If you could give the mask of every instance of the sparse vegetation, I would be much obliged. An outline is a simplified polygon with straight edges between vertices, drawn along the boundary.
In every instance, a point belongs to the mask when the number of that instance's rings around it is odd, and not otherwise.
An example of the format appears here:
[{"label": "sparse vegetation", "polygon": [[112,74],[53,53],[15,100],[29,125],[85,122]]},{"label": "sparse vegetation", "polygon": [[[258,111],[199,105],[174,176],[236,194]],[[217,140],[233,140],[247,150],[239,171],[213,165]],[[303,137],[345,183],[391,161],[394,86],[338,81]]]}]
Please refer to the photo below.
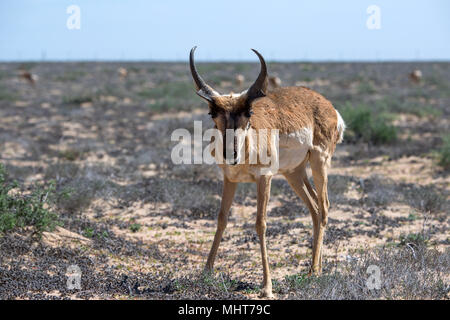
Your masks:
[{"label": "sparse vegetation", "polygon": [[360,81],[358,87],[358,93],[360,94],[369,95],[375,93],[376,91],[375,87],[373,86],[371,82],[367,81]]},{"label": "sparse vegetation", "polygon": [[[203,121],[204,130],[213,126],[206,105],[195,93],[186,63],[134,63],[120,64],[129,71],[126,79],[119,79],[118,63],[33,64],[33,73],[40,77],[35,87],[17,78],[18,64],[0,64],[0,158],[10,173],[2,182],[1,204],[24,202],[21,219],[14,215],[14,224],[3,208],[0,214],[0,239],[0,279],[0,298],[5,299],[219,299],[254,299],[259,295],[262,271],[258,236],[255,231],[256,189],[255,184],[238,184],[228,223],[212,274],[204,277],[202,270],[215,232],[221,192],[221,175],[213,165],[174,165],[169,157],[174,143],[169,139],[173,130],[184,127],[193,134],[193,121]],[[400,64],[268,63],[270,74],[279,76],[284,86],[307,81],[337,107],[349,127],[344,136],[344,143],[337,147],[328,181],[329,219],[324,237],[323,272],[321,276],[306,276],[310,266],[313,227],[308,210],[283,178],[273,178],[267,228],[269,262],[273,275],[273,288],[277,299],[449,299],[449,219],[449,174],[440,169],[446,167],[447,152],[449,63]],[[240,72],[248,85],[258,73],[258,65],[246,63],[200,64],[200,72],[221,92],[238,91],[234,76]],[[82,291],[66,290],[66,268],[73,263],[82,269]],[[367,289],[367,267],[372,264],[381,268],[381,289]],[[407,71],[415,67],[423,71],[424,76],[420,84],[409,83]],[[47,231],[60,220],[61,226],[41,239],[30,236],[40,228]]]},{"label": "sparse vegetation", "polygon": [[0,88],[0,101],[13,101],[16,97],[10,92],[5,89],[7,88],[3,88],[1,85]]},{"label": "sparse vegetation", "polygon": [[88,238],[92,238],[94,236],[95,232],[95,231],[92,227],[88,227],[84,229],[83,234],[84,236]]},{"label": "sparse vegetation", "polygon": [[[443,254],[435,250],[426,248],[419,241],[412,251],[409,247],[398,249],[394,247],[390,248],[385,247],[372,250],[366,250],[362,253],[355,256],[351,260],[340,263],[335,269],[318,277],[308,277],[304,274],[298,275],[286,276],[280,287],[280,293],[289,294],[289,298],[300,299],[356,299],[360,300],[369,299],[447,299],[450,288],[445,282],[444,275],[449,271],[448,253]],[[380,269],[380,287],[376,289],[371,289],[366,285],[369,275],[367,271],[372,264]]]},{"label": "sparse vegetation", "polygon": [[438,164],[446,170],[450,170],[450,134],[448,134],[443,137],[443,143],[441,147],[438,151],[437,154],[438,160]]},{"label": "sparse vegetation", "polygon": [[73,161],[79,158],[82,154],[83,153],[79,150],[71,149],[68,149],[61,151],[59,155],[60,155],[60,158],[70,161]]},{"label": "sparse vegetation", "polygon": [[74,70],[73,71],[69,71],[57,76],[56,79],[58,81],[65,82],[69,82],[76,81],[83,77],[87,75],[87,72]]},{"label": "sparse vegetation", "polygon": [[92,95],[86,94],[82,94],[84,95],[79,95],[67,96],[63,97],[63,103],[71,105],[69,104],[79,105],[83,103],[89,102],[93,102],[94,101],[94,97]]},{"label": "sparse vegetation", "polygon": [[402,234],[400,237],[400,241],[399,245],[404,245],[402,246],[409,245],[415,245],[416,247],[425,246],[428,244],[428,240],[426,236],[422,233],[411,233],[409,234]]},{"label": "sparse vegetation", "polygon": [[34,234],[40,235],[45,231],[52,231],[58,224],[58,217],[56,213],[52,211],[49,207],[53,202],[55,197],[55,191],[54,184],[50,183],[48,186],[34,185],[30,191],[25,193],[17,182],[8,182],[6,178],[7,174],[3,165],[4,164],[0,164],[0,234],[10,231],[26,227],[31,227]]},{"label": "sparse vegetation", "polygon": [[373,107],[376,112],[387,113],[398,113],[411,114],[415,115],[419,117],[432,117],[436,118],[442,115],[442,111],[430,105],[422,103],[416,102],[402,101],[400,98],[387,97],[376,101]]},{"label": "sparse vegetation", "polygon": [[141,224],[137,223],[132,223],[129,228],[130,228],[130,229],[133,233],[138,232],[141,228]]},{"label": "sparse vegetation", "polygon": [[350,142],[363,141],[376,145],[390,143],[394,142],[397,138],[397,130],[391,123],[392,119],[388,114],[382,113],[377,113],[367,105],[363,104],[356,106],[347,103],[341,110],[342,116],[348,127],[345,138],[346,141]]},{"label": "sparse vegetation", "polygon": [[163,83],[154,88],[141,90],[137,93],[141,98],[153,100],[149,105],[152,111],[160,112],[163,111],[169,111],[174,109],[179,110],[189,110],[198,104],[195,93],[190,82],[182,82],[178,81],[178,82]]}]

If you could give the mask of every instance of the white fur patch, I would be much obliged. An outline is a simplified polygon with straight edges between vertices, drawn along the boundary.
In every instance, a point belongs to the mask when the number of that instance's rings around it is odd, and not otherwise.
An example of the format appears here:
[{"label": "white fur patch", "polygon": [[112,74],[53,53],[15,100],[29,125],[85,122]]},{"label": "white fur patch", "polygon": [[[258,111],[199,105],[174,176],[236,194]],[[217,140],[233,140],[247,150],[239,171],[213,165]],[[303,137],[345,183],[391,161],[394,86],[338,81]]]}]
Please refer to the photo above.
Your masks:
[{"label": "white fur patch", "polygon": [[280,172],[293,170],[304,161],[308,151],[313,147],[313,134],[311,128],[303,128],[303,129],[287,134],[280,135],[279,146],[279,170]]},{"label": "white fur patch", "polygon": [[247,93],[247,90],[245,90],[239,93],[234,93],[232,92],[228,94],[226,94],[220,95],[226,97],[238,98],[243,95]]},{"label": "white fur patch", "polygon": [[[311,128],[304,128],[303,129],[287,134],[280,134],[278,144],[278,157],[271,158],[271,161],[278,161],[277,165],[270,164],[269,166],[254,166],[226,165],[228,164],[221,165],[225,175],[232,181],[237,182],[254,182],[257,176],[264,174],[274,175],[278,173],[290,172],[300,165],[305,159],[309,150],[313,147],[313,133]],[[251,138],[252,134],[247,136],[251,139],[249,142],[249,147],[258,152],[257,148],[256,137]]]},{"label": "white fur patch", "polygon": [[339,138],[337,142],[340,143],[343,141],[344,136],[344,132],[346,127],[345,123],[343,119],[337,110],[335,110],[337,115],[337,129],[339,134]]}]

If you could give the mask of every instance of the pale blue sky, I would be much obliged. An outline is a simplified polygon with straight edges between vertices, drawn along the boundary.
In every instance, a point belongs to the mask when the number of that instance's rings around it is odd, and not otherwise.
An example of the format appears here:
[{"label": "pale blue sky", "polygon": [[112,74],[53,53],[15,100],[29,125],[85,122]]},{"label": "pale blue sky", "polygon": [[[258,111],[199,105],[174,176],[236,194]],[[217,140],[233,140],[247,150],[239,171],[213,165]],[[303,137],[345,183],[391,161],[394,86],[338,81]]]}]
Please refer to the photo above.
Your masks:
[{"label": "pale blue sky", "polygon": [[[117,0],[0,0],[0,61],[26,60],[185,60],[192,45],[198,45],[198,60],[256,60],[249,48],[256,48],[269,60],[287,61],[292,60],[320,61],[327,60],[450,60],[450,0],[369,0],[320,0],[234,1]],[[66,26],[67,17],[66,8],[73,3],[81,8],[81,30],[68,30]],[[367,7],[374,4],[381,8],[381,30],[370,30],[366,27]]]}]

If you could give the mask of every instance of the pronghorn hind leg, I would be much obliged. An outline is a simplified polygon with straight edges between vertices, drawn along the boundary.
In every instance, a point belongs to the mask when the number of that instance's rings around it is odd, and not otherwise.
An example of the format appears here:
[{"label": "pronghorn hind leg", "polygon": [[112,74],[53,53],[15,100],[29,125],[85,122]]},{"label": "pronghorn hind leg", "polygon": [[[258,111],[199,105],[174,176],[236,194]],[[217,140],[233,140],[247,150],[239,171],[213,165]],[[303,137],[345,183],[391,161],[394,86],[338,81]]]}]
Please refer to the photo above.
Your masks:
[{"label": "pronghorn hind leg", "polygon": [[286,178],[289,184],[296,193],[303,201],[309,209],[313,223],[313,244],[312,248],[313,256],[312,261],[320,261],[320,257],[319,253],[315,248],[317,243],[319,220],[319,212],[317,200],[317,196],[316,192],[309,183],[306,171],[306,162],[296,168],[295,172],[288,173],[284,175]]},{"label": "pronghorn hind leg", "polygon": [[267,175],[263,175],[258,178],[257,183],[257,209],[256,230],[260,241],[260,245],[263,268],[263,287],[261,293],[261,297],[273,298],[272,289],[272,284],[268,260],[267,250],[266,243],[266,211],[270,195],[271,182],[272,176]]},{"label": "pronghorn hind leg", "polygon": [[206,263],[205,270],[207,272],[212,272],[215,258],[222,238],[223,233],[226,227],[228,220],[229,211],[233,200],[237,185],[238,184],[230,181],[224,175],[224,179],[222,195],[221,206],[218,217],[218,222],[216,231],[211,249]]},{"label": "pronghorn hind leg", "polygon": [[319,215],[315,232],[318,235],[314,237],[313,254],[312,273],[316,274],[320,274],[322,270],[322,256],[323,240],[325,228],[328,221],[328,214],[329,204],[327,188],[328,178],[328,168],[330,159],[328,154],[325,152],[313,150],[310,157],[310,163],[315,186],[317,191],[318,204],[319,208]]}]

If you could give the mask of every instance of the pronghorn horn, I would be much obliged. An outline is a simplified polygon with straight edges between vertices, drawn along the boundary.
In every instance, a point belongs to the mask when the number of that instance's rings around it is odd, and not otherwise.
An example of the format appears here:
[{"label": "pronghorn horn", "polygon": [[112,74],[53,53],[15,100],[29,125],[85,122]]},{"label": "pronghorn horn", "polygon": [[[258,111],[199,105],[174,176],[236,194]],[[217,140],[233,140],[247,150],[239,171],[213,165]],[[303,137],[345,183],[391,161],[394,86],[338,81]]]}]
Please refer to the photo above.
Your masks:
[{"label": "pronghorn horn", "polygon": [[192,76],[198,91],[197,90],[197,94],[208,101],[213,102],[212,97],[216,96],[219,94],[217,92],[208,85],[206,83],[201,77],[198,72],[195,66],[194,57],[194,53],[197,47],[195,46],[191,49],[190,54],[190,67]]},{"label": "pronghorn horn", "polygon": [[255,49],[251,49],[258,57],[260,61],[261,67],[261,69],[258,77],[251,87],[248,89],[247,93],[248,97],[252,100],[261,97],[265,96],[266,90],[267,90],[268,82],[267,67],[264,59],[260,53],[256,50]]}]

